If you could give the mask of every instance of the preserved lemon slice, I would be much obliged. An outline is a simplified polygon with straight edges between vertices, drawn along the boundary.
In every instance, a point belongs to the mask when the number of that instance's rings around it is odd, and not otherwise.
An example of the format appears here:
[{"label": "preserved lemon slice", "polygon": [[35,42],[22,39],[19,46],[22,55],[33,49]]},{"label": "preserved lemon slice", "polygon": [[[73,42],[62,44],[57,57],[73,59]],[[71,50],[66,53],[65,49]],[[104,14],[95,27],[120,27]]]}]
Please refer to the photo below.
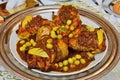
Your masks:
[{"label": "preserved lemon slice", "polygon": [[22,23],[22,27],[25,28],[25,27],[28,23],[29,22],[32,20],[32,16],[26,16]]},{"label": "preserved lemon slice", "polygon": [[100,45],[103,41],[103,30],[101,29],[97,31],[98,41],[98,45]]},{"label": "preserved lemon slice", "polygon": [[28,53],[29,54],[36,55],[37,56],[49,58],[48,54],[42,49],[40,48],[33,48],[29,50]]}]

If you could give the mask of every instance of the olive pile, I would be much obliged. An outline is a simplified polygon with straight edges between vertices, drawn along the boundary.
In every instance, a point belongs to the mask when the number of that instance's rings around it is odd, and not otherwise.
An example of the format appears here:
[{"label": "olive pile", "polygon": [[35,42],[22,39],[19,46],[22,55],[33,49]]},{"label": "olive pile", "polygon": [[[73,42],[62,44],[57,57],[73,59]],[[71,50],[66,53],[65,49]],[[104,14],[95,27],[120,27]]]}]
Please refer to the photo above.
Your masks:
[{"label": "olive pile", "polygon": [[67,72],[70,68],[74,68],[79,65],[85,64],[86,62],[87,61],[83,58],[82,58],[80,54],[76,54],[76,55],[72,57],[67,59],[62,62],[55,63],[55,65],[56,67],[61,69],[65,72]]}]

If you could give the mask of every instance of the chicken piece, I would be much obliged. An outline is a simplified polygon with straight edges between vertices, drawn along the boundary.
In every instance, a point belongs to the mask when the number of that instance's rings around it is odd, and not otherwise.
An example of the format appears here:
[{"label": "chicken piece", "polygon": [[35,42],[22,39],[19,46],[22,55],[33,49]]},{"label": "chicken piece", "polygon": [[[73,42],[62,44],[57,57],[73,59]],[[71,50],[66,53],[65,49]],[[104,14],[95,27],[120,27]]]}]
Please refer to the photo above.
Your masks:
[{"label": "chicken piece", "polygon": [[34,17],[30,16],[26,16],[26,17],[21,24],[20,26],[19,24],[19,29],[17,31],[18,37],[21,39],[26,39],[36,34],[38,29],[43,26],[51,25],[49,24],[52,22],[46,19],[43,19],[42,17],[38,15],[39,16]]},{"label": "chicken piece", "polygon": [[53,20],[53,23],[54,21],[56,25],[66,25],[67,21],[70,20],[73,22],[69,25],[75,26],[73,27],[77,27],[81,22],[78,11],[74,6],[70,5],[63,5],[60,9],[59,8],[58,15],[54,15],[54,11],[52,16]]},{"label": "chicken piece", "polygon": [[35,35],[37,31],[38,27],[36,26],[34,27],[25,28],[19,27],[19,29],[17,31],[18,37],[21,39],[26,39],[30,37],[31,36]]},{"label": "chicken piece", "polygon": [[62,21],[60,20],[59,16],[55,15],[53,11],[52,15],[52,19],[56,26],[57,25],[62,25]]},{"label": "chicken piece", "polygon": [[[45,36],[39,41],[38,41],[35,47],[35,48],[37,52],[33,51],[31,52],[34,52],[33,56],[29,54],[26,56],[29,56],[27,58],[27,62],[29,66],[30,69],[35,68],[37,68],[43,71],[48,71],[52,69],[51,66],[54,66],[52,64],[56,62],[62,61],[63,60],[68,57],[68,53],[69,53],[68,49],[68,45],[66,44],[64,40],[61,39],[61,40],[52,39],[54,40],[50,43],[54,46],[50,49],[46,47],[47,41],[47,40],[51,38],[48,36],[43,35]],[[49,57],[42,57],[38,55],[34,55],[34,54],[38,54],[38,49],[37,51],[38,48],[42,49],[42,51],[46,51],[44,52],[48,54],[46,55],[49,55]],[[30,49],[28,52],[29,53]],[[41,49],[40,51],[41,53]]]},{"label": "chicken piece", "polygon": [[36,40],[37,42],[41,40],[43,36],[44,37],[45,35],[49,35],[50,33],[51,27],[49,26],[43,26],[39,28],[36,35]]},{"label": "chicken piece", "polygon": [[16,32],[17,33],[19,38],[22,39],[27,39],[30,35],[30,34],[27,30],[27,29],[20,27],[19,28]]},{"label": "chicken piece", "polygon": [[78,37],[74,37],[70,39],[69,40],[69,47],[75,50],[82,51],[93,51],[95,53],[101,52],[105,50],[106,46],[105,45],[105,36],[106,35],[102,34],[103,39],[101,43],[102,44],[98,44],[99,42],[98,38],[97,31],[101,29],[100,28],[96,28],[94,31],[90,32],[86,27],[86,25],[82,25],[81,29],[79,29],[80,31]]},{"label": "chicken piece", "polygon": [[71,20],[72,20],[78,16],[78,11],[74,6],[70,5],[64,5],[59,9],[58,14],[58,15],[63,24],[67,24],[66,23],[68,19]]},{"label": "chicken piece", "polygon": [[50,37],[48,36],[44,36],[44,38],[41,38],[43,39],[39,41],[41,42],[37,43],[36,47],[40,47],[41,48],[45,51],[47,52],[51,59],[51,62],[57,62],[64,59],[68,56],[69,51],[68,50],[68,44],[64,41],[66,40],[61,40],[63,39],[59,40],[53,39],[52,43],[50,43],[54,46],[50,49],[49,49],[46,47],[47,41]]},{"label": "chicken piece", "polygon": [[34,55],[27,54],[27,60],[28,68],[31,69],[40,69],[42,71],[49,71],[49,70],[51,67],[50,68],[51,64],[50,59],[49,58],[45,58]]},{"label": "chicken piece", "polygon": [[37,17],[33,17],[33,18],[28,25],[28,26],[32,27],[36,26],[41,27],[41,26],[50,25],[51,21],[50,21],[47,19],[42,18],[40,15],[35,16]]},{"label": "chicken piece", "polygon": [[55,58],[54,62],[58,62],[63,60],[67,57],[68,57],[69,52],[68,49],[68,45],[63,41],[65,40],[59,40],[58,39],[56,48],[57,50],[55,52]]},{"label": "chicken piece", "polygon": [[51,62],[52,58],[51,60],[52,54],[51,55],[50,50],[46,48],[46,39],[50,38],[47,36],[46,36],[39,42],[36,43],[38,44],[34,47],[28,50],[27,57],[27,63],[29,67],[29,69],[34,69],[35,68],[39,69],[43,71],[49,71],[50,67],[51,69],[50,65],[51,67]]},{"label": "chicken piece", "polygon": [[[40,17],[35,16],[37,17],[27,16],[26,16],[24,20],[23,20],[19,26],[19,29],[17,31],[18,37],[21,39],[25,39],[29,38],[29,37],[34,35],[34,33],[35,35],[38,28],[37,24],[36,26],[35,23],[36,25],[35,21],[36,18],[40,18],[37,20],[36,21],[37,22],[42,18]],[[28,25],[31,24],[31,21],[32,23],[34,20],[34,24],[32,24],[34,26]]]}]

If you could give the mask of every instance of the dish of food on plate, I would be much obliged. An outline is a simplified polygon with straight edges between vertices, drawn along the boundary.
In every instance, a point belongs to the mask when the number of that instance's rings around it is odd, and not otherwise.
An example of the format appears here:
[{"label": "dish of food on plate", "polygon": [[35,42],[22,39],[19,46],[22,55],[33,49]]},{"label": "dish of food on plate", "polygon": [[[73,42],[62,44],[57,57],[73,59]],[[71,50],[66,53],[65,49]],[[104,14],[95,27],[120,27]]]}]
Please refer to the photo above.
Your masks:
[{"label": "dish of food on plate", "polygon": [[88,10],[70,5],[45,5],[24,10],[19,12],[7,19],[6,20],[0,28],[0,39],[0,53],[1,57],[5,64],[3,64],[7,69],[14,73],[15,71],[15,75],[25,77],[25,79],[23,77],[22,79],[27,80],[30,79],[34,80],[47,79],[59,80],[78,79],[84,80],[89,79],[94,80],[92,79],[97,79],[103,76],[110,71],[111,71],[116,64],[119,60],[120,56],[119,52],[120,52],[119,46],[120,42],[118,33],[114,27],[107,21],[102,17]]},{"label": "dish of food on plate", "polygon": [[61,72],[71,72],[78,71],[82,69],[87,67],[91,62],[95,60],[94,56],[98,54],[102,54],[106,49],[106,39],[105,34],[102,28],[100,26],[99,28],[91,27],[91,25],[83,24],[77,8],[71,5],[64,5],[58,10],[57,14],[52,13],[52,20],[50,20],[46,18],[44,18],[40,15],[33,16],[29,15],[26,16],[19,24],[19,26],[17,30],[16,29],[16,33],[19,39],[17,43],[16,41],[16,48],[17,52],[22,60],[23,60],[27,63],[28,67],[28,69],[38,69],[44,72],[54,71]]}]

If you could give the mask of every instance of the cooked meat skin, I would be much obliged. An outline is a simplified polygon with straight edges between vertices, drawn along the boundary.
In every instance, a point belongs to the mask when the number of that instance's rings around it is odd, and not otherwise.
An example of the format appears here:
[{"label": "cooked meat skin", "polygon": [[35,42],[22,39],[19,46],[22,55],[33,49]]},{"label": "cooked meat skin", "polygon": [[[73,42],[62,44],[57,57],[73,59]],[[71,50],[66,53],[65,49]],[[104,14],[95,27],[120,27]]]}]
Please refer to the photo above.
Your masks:
[{"label": "cooked meat skin", "polygon": [[72,24],[74,27],[78,26],[78,23],[81,24],[81,20],[79,19],[80,17],[77,9],[71,5],[64,5],[59,9],[58,14],[59,15],[54,15],[54,11],[52,17],[52,18],[56,25],[65,25],[67,21],[68,20],[72,20],[73,21]]},{"label": "cooked meat skin", "polygon": [[97,30],[101,29],[100,28],[96,28],[93,32],[90,32],[86,27],[86,25],[82,25],[80,29],[78,29],[79,31],[78,37],[74,37],[70,39],[69,40],[69,47],[70,47],[75,50],[82,51],[93,51],[97,53],[100,52],[104,51],[106,49],[105,42],[105,35],[103,35],[104,39],[103,38],[103,43],[100,45],[98,45]]},{"label": "cooked meat skin", "polygon": [[39,28],[36,34],[36,42],[40,41],[42,38],[43,37],[46,35],[47,36],[49,36],[51,28],[50,26],[43,26]]},{"label": "cooked meat skin", "polygon": [[71,5],[69,6],[65,5],[67,6],[64,5],[59,9],[58,14],[58,15],[63,24],[65,24],[68,19],[71,20],[72,20],[78,16],[78,10],[74,7]]},{"label": "cooked meat skin", "polygon": [[19,29],[17,31],[18,37],[21,39],[26,39],[36,34],[37,31],[40,27],[45,26],[49,26],[51,23],[52,22],[48,20],[41,17],[42,16],[37,15],[36,17],[32,17],[34,18],[29,22],[28,23],[23,29],[22,25],[23,24],[19,25]]}]

